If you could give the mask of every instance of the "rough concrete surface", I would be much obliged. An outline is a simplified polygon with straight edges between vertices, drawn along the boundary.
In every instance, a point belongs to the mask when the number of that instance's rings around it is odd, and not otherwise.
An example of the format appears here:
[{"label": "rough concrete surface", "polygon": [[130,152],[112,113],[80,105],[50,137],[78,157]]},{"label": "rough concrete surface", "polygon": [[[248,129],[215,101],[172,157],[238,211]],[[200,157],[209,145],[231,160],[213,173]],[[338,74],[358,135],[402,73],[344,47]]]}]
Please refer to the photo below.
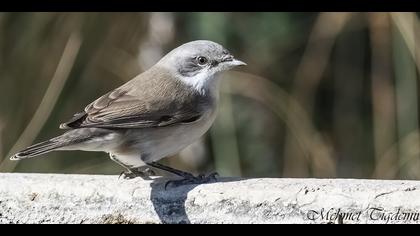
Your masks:
[{"label": "rough concrete surface", "polygon": [[0,177],[0,223],[119,223],[123,224],[140,223],[343,223],[420,223],[420,181],[361,180],[351,179],[246,179],[222,178],[216,183],[163,188],[165,180],[145,181],[141,179],[124,180],[114,176],[36,174],[2,173]]}]

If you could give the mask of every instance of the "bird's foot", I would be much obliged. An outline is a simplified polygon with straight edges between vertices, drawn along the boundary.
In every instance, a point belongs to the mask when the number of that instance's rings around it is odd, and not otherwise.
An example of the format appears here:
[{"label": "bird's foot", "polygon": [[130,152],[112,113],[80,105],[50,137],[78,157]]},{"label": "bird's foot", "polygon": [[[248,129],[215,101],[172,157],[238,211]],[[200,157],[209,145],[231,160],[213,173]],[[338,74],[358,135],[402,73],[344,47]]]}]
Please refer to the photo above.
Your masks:
[{"label": "bird's foot", "polygon": [[124,179],[132,179],[138,177],[138,175],[131,171],[122,171],[119,176],[119,180],[122,176],[123,178]]},{"label": "bird's foot", "polygon": [[208,175],[201,174],[197,176],[191,175],[193,174],[188,174],[183,176],[183,179],[175,180],[170,180],[165,183],[165,191],[168,186],[178,187],[184,185],[198,184],[202,184],[211,182],[215,182],[217,181],[218,173],[215,172]]},{"label": "bird's foot", "polygon": [[124,171],[120,174],[119,178],[123,177],[125,179],[132,179],[138,177],[140,177],[145,180],[151,180],[150,176],[154,176],[156,175],[154,171],[149,168],[143,170],[137,169],[132,169],[125,171]]}]

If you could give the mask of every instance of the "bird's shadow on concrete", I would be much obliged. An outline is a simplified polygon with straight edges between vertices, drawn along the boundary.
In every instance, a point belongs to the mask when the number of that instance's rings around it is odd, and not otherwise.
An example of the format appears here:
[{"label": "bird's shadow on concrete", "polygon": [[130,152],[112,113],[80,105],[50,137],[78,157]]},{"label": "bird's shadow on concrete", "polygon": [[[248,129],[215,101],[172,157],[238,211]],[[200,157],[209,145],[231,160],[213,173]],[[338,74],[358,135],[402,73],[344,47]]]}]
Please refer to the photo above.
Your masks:
[{"label": "bird's shadow on concrete", "polygon": [[234,182],[243,180],[238,178],[217,178],[217,181],[208,183],[200,184],[196,184],[184,185],[175,187],[168,185],[165,190],[165,185],[167,181],[172,179],[160,177],[160,178],[155,179],[150,183],[151,188],[151,192],[150,199],[157,214],[161,222],[165,224],[191,224],[191,222],[186,211],[186,204],[188,193],[198,186],[200,185],[215,184],[222,182]]}]

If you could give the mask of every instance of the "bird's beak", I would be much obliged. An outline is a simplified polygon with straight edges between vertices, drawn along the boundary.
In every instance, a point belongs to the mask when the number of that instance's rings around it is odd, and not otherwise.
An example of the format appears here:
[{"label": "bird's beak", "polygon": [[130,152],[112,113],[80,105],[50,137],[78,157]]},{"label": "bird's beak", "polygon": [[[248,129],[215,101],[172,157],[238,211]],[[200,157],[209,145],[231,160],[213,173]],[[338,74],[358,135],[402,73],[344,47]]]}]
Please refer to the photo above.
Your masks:
[{"label": "bird's beak", "polygon": [[246,63],[236,59],[234,59],[229,63],[233,66],[243,66],[248,65]]},{"label": "bird's beak", "polygon": [[243,66],[247,65],[246,63],[236,59],[231,55],[229,55],[227,56],[223,58],[222,58],[221,62],[227,67],[232,68],[238,66]]}]

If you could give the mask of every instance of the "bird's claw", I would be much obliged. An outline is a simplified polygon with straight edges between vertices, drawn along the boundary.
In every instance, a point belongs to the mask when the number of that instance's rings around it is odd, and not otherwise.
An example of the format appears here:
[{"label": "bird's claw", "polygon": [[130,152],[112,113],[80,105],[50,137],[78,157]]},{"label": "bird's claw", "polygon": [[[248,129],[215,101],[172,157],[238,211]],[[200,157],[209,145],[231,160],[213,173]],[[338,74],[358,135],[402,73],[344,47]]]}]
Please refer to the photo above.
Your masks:
[{"label": "bird's claw", "polygon": [[147,168],[143,171],[142,172],[143,174],[149,176],[156,176],[156,172],[154,171],[150,168]]},{"label": "bird's claw", "polygon": [[166,190],[169,185],[172,185],[174,187],[178,187],[178,186],[195,184],[195,185],[207,183],[211,182],[215,182],[217,181],[218,173],[215,172],[208,175],[201,174],[197,176],[190,175],[184,176],[184,178],[183,179],[175,180],[170,180],[166,182],[164,187],[165,189]]},{"label": "bird's claw", "polygon": [[130,170],[121,172],[118,179],[119,179],[122,177],[127,180],[130,179],[137,178],[135,177],[140,177],[144,179],[150,179],[149,176],[153,176],[156,175],[154,171],[149,168],[148,168],[144,170]]},{"label": "bird's claw", "polygon": [[119,176],[119,180],[122,177],[127,180],[128,179],[132,179],[140,176],[140,175],[130,171],[123,171]]}]

